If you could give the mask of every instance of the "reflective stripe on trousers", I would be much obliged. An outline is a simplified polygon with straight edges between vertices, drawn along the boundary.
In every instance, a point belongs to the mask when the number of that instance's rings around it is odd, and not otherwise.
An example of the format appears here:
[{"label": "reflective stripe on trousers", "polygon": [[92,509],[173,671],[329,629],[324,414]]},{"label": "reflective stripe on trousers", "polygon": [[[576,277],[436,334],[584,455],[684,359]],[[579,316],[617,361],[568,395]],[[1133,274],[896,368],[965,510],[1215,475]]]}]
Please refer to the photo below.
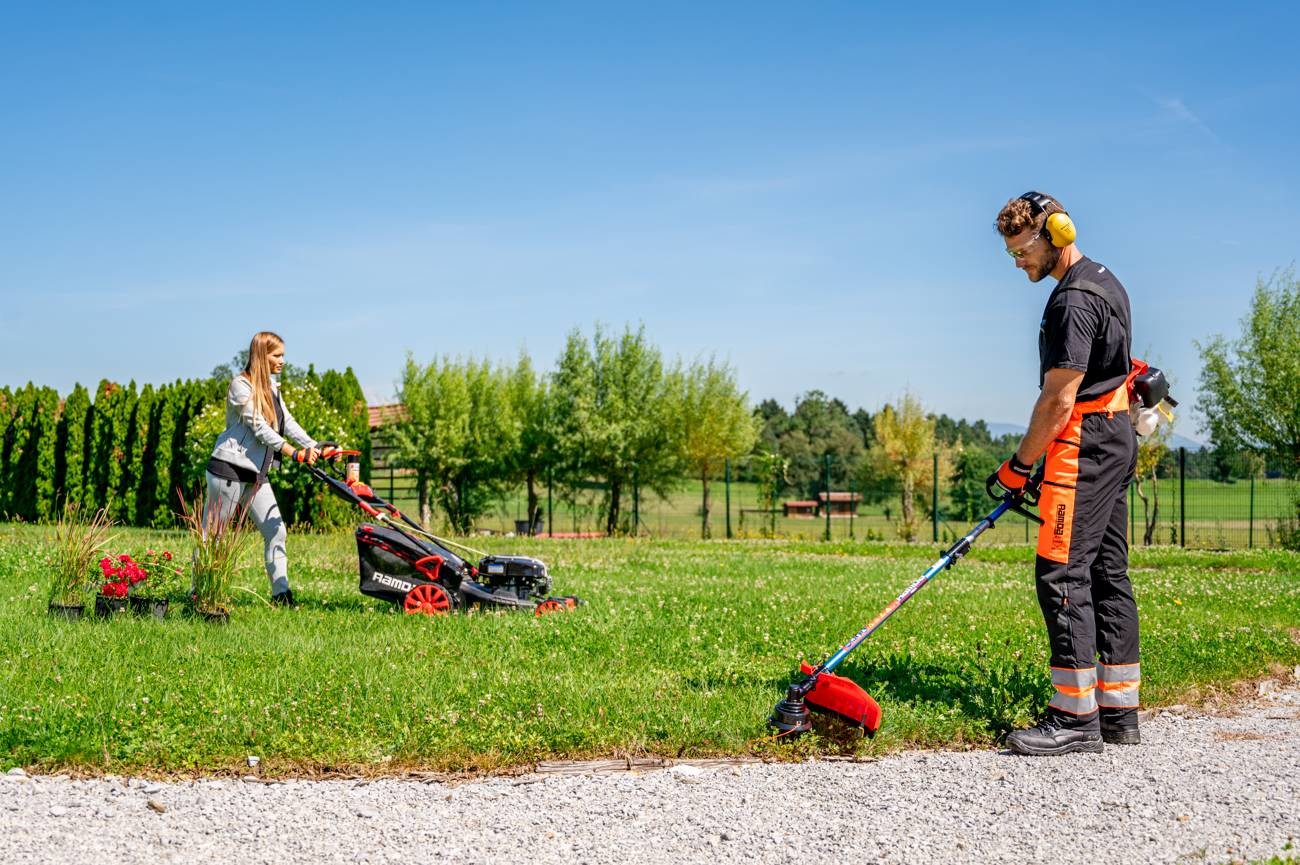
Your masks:
[{"label": "reflective stripe on trousers", "polygon": [[1051,708],[1077,716],[1088,715],[1097,711],[1098,705],[1096,697],[1097,671],[1095,667],[1072,669],[1053,667],[1051,671],[1052,682],[1056,692],[1049,704]]},{"label": "reflective stripe on trousers", "polygon": [[1096,667],[1096,679],[1098,684],[1097,703],[1101,708],[1135,708],[1139,706],[1140,664],[1107,665],[1099,663]]}]

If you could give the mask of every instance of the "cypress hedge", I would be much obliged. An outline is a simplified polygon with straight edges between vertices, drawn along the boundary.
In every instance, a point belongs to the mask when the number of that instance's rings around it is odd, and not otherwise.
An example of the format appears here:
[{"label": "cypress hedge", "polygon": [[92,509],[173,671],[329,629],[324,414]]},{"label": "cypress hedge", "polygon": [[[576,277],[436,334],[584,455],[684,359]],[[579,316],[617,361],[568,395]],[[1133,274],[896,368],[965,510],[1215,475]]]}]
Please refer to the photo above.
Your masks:
[{"label": "cypress hedge", "polygon": [[[188,500],[198,491],[192,466],[195,453],[209,447],[215,432],[195,430],[194,423],[206,407],[224,401],[229,379],[218,376],[158,385],[101,381],[93,395],[80,383],[62,400],[56,390],[31,383],[19,388],[0,387],[0,519],[34,522],[55,520],[66,502],[76,502],[89,509],[104,508],[110,517],[125,525],[161,528],[175,526],[182,493]],[[309,373],[321,397],[343,420],[343,429],[330,431],[365,454],[364,476],[369,477],[369,431],[364,395],[350,367],[344,372]],[[293,507],[285,509],[291,523],[338,520],[323,497],[296,490],[303,478],[291,480]],[[208,438],[205,442],[191,442],[196,434]]]}]

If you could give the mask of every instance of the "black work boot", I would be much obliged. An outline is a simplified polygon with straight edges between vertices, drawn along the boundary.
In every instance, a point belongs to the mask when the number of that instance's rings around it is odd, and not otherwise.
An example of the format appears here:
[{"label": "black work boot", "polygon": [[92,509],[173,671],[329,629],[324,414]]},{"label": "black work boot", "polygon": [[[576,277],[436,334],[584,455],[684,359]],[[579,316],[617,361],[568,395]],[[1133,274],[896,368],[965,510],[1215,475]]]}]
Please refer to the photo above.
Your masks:
[{"label": "black work boot", "polygon": [[1100,733],[1095,729],[1071,727],[1058,717],[1051,715],[1034,727],[1012,732],[1006,737],[1006,745],[1012,751],[1023,755],[1042,756],[1053,756],[1076,752],[1099,753],[1103,750],[1103,741]]},{"label": "black work boot", "polygon": [[271,602],[274,605],[298,610],[299,606],[294,596],[292,590],[288,589],[272,595]]},{"label": "black work boot", "polygon": [[1108,744],[1136,745],[1140,743],[1139,723],[1136,709],[1100,709],[1100,728],[1103,741]]}]

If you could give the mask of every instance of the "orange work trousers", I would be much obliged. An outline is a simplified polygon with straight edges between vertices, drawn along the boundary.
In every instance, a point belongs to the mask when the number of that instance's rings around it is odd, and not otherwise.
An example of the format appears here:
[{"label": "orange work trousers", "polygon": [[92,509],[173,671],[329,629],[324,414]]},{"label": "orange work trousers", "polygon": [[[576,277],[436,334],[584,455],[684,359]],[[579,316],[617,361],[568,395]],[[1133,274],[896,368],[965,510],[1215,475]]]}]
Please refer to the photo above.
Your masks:
[{"label": "orange work trousers", "polygon": [[1036,563],[1036,589],[1051,645],[1051,676],[1055,692],[1049,708],[1073,727],[1098,727],[1100,710],[1117,721],[1137,710],[1140,680],[1138,611],[1128,572],[1128,489],[1136,468],[1137,442],[1128,411],[1127,387],[1123,386],[1099,399],[1077,404],[1068,422],[1048,448],[1038,512],[1045,522],[1039,529]]}]

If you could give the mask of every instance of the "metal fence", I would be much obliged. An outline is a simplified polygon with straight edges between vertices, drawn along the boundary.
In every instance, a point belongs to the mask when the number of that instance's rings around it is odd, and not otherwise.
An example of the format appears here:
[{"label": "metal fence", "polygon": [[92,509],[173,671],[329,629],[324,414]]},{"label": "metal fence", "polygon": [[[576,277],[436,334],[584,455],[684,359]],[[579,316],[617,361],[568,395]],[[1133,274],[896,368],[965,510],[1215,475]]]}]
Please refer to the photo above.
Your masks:
[{"label": "metal fence", "polygon": [[[1129,490],[1131,545],[1172,545],[1205,550],[1280,546],[1283,532],[1296,532],[1300,485],[1284,466],[1247,455],[1223,458],[1208,451],[1172,450],[1150,476]],[[893,540],[902,534],[900,495],[894,490],[853,489],[852,482],[830,492],[855,494],[860,500],[839,515],[826,509],[786,508],[785,504],[817,498],[807,490],[783,490],[772,509],[761,499],[757,483],[719,480],[711,483],[711,537],[756,538],[772,536],[813,540]],[[696,538],[702,536],[702,483],[688,480],[666,497],[635,489],[625,496],[625,523],[643,537]],[[595,480],[572,489],[538,488],[542,514],[536,533],[560,536],[589,536],[603,533],[605,487]],[[953,503],[953,489],[942,481],[916,493],[914,540],[945,542],[961,535],[970,527]],[[479,531],[493,534],[528,533],[524,490],[505,496],[475,523]],[[370,479],[377,493],[412,513],[416,510],[415,477],[412,471],[383,465],[382,451]],[[1007,515],[990,541],[1033,543],[1036,528],[1019,516]]]}]

